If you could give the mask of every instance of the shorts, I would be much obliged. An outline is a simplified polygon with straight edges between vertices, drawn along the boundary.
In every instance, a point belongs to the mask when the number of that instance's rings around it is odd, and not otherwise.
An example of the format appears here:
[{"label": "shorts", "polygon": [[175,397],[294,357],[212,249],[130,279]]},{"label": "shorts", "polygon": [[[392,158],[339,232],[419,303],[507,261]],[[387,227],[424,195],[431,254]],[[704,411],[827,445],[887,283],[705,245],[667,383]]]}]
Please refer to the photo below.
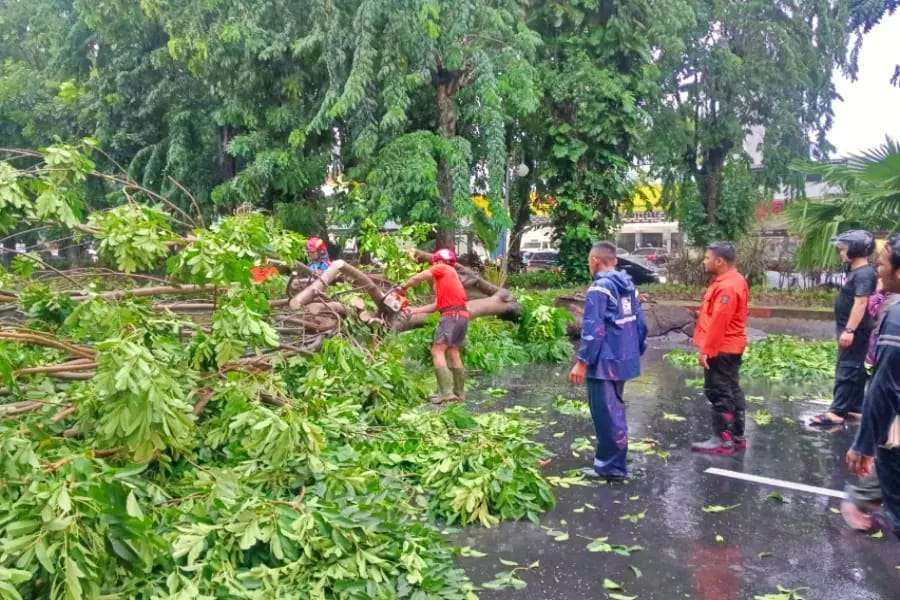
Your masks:
[{"label": "shorts", "polygon": [[469,322],[469,319],[464,317],[451,317],[447,316],[441,318],[438,325],[435,330],[433,344],[442,344],[456,348],[463,346],[465,341]]}]

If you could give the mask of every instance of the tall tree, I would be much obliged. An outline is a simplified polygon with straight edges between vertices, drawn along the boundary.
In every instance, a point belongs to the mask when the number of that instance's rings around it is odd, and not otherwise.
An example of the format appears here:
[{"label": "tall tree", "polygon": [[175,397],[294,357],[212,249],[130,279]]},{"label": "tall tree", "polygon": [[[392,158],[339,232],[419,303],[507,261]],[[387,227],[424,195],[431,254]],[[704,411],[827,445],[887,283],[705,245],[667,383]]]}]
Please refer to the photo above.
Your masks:
[{"label": "tall tree", "polygon": [[334,5],[326,15],[331,31],[345,27],[343,33],[325,39],[331,81],[317,117],[306,130],[312,133],[336,125],[341,133],[342,155],[356,178],[369,181],[377,207],[384,207],[402,197],[419,205],[419,215],[438,221],[438,243],[452,245],[459,216],[472,213],[471,177],[482,180],[480,187],[488,194],[497,219],[506,216],[501,206],[506,165],[505,119],[512,115],[529,113],[537,107],[537,90],[532,59],[540,38],[524,24],[526,2],[519,0],[407,0],[389,3],[373,0]]},{"label": "tall tree", "polygon": [[[759,147],[747,149],[760,155],[759,183],[771,187],[787,184],[799,185],[796,174],[787,169],[791,159],[826,156],[831,149],[825,136],[832,123],[832,101],[837,97],[831,74],[836,66],[852,71],[856,55],[847,51],[853,32],[875,21],[891,2],[823,2],[819,0],[688,0],[690,18],[683,32],[683,46],[661,54],[664,93],[655,115],[655,129],[649,140],[651,160],[668,185],[666,191],[693,214],[702,216],[689,232],[698,244],[717,236],[733,237],[746,227],[752,212],[746,209],[749,197],[728,187],[748,189],[743,143],[752,129],[763,134]],[[728,163],[735,164],[729,177]]]},{"label": "tall tree", "polygon": [[619,1],[577,0],[546,2],[536,16],[534,27],[541,32],[544,44],[539,62],[544,90],[543,118],[534,134],[544,141],[539,160],[541,177],[548,193],[556,197],[557,204],[552,216],[560,246],[561,262],[568,276],[583,279],[587,273],[584,258],[593,240],[608,235],[616,218],[617,206],[629,196],[628,176],[633,169],[638,141],[644,133],[647,122],[646,108],[656,95],[658,72],[652,53],[677,42],[673,35],[684,12],[680,1],[623,0]]}]

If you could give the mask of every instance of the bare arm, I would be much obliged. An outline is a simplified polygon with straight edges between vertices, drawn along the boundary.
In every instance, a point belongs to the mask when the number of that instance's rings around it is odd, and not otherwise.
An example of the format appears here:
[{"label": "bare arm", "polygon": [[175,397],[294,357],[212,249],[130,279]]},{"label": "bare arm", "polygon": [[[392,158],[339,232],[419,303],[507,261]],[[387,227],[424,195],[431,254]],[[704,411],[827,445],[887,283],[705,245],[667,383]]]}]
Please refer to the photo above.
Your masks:
[{"label": "bare arm", "polygon": [[432,302],[432,303],[418,307],[414,307],[409,311],[413,314],[426,313],[424,314],[431,313],[436,311],[436,303]]},{"label": "bare arm", "polygon": [[869,298],[868,296],[856,296],[846,327],[855,331],[865,315]]},{"label": "bare arm", "polygon": [[409,278],[406,282],[402,283],[400,287],[404,289],[408,289],[416,286],[427,281],[432,281],[434,277],[430,269],[416,274]]}]

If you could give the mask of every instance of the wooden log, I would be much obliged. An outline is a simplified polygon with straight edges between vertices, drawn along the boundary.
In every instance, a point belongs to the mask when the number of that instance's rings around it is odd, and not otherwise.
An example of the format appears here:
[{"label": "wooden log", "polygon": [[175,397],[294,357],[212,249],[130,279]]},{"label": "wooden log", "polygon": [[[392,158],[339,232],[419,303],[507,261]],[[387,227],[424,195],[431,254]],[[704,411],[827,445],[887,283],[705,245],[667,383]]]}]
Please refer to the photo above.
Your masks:
[{"label": "wooden log", "polygon": [[[517,302],[508,300],[501,293],[487,297],[471,300],[466,304],[471,319],[487,316],[495,316],[515,320],[521,316],[522,308]],[[414,313],[407,317],[401,316],[394,319],[391,326],[395,331],[404,331],[421,327],[430,315],[426,313]]]},{"label": "wooden log", "polygon": [[[468,280],[469,286],[479,291],[487,296],[499,295],[503,298],[512,298],[512,294],[510,291],[491,283],[484,279],[474,270],[456,263],[455,268],[460,275]],[[419,262],[426,263],[430,263],[432,254],[416,249],[414,256]]]},{"label": "wooden log", "polygon": [[344,278],[351,281],[368,293],[379,306],[383,309],[383,293],[376,283],[365,273],[342,260],[335,261],[311,283],[292,298],[289,303],[289,307],[293,310],[297,310],[303,306],[308,304],[324,292],[326,288],[340,278]]}]

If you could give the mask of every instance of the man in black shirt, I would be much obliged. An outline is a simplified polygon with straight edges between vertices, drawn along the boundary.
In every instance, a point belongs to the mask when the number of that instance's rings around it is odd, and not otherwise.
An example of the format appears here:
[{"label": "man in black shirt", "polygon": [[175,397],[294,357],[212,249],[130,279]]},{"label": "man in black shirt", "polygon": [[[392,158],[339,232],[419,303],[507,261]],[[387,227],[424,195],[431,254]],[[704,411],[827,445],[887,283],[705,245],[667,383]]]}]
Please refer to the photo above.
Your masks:
[{"label": "man in black shirt", "polygon": [[869,231],[854,230],[840,234],[833,241],[843,261],[849,264],[849,271],[844,284],[835,302],[836,332],[839,344],[832,404],[827,412],[813,418],[811,425],[828,426],[841,424],[851,413],[860,414],[865,390],[866,374],[864,365],[869,339],[873,326],[873,321],[867,310],[868,298],[876,291],[878,275],[867,259],[875,249],[874,237]]},{"label": "man in black shirt", "polygon": [[[875,370],[866,394],[861,425],[853,445],[846,455],[847,464],[851,472],[864,477],[876,471],[882,492],[884,512],[890,521],[889,526],[900,536],[900,302],[889,308],[881,321],[877,338]],[[879,258],[878,271],[886,292],[900,292],[900,235],[895,235],[886,245]]]}]

